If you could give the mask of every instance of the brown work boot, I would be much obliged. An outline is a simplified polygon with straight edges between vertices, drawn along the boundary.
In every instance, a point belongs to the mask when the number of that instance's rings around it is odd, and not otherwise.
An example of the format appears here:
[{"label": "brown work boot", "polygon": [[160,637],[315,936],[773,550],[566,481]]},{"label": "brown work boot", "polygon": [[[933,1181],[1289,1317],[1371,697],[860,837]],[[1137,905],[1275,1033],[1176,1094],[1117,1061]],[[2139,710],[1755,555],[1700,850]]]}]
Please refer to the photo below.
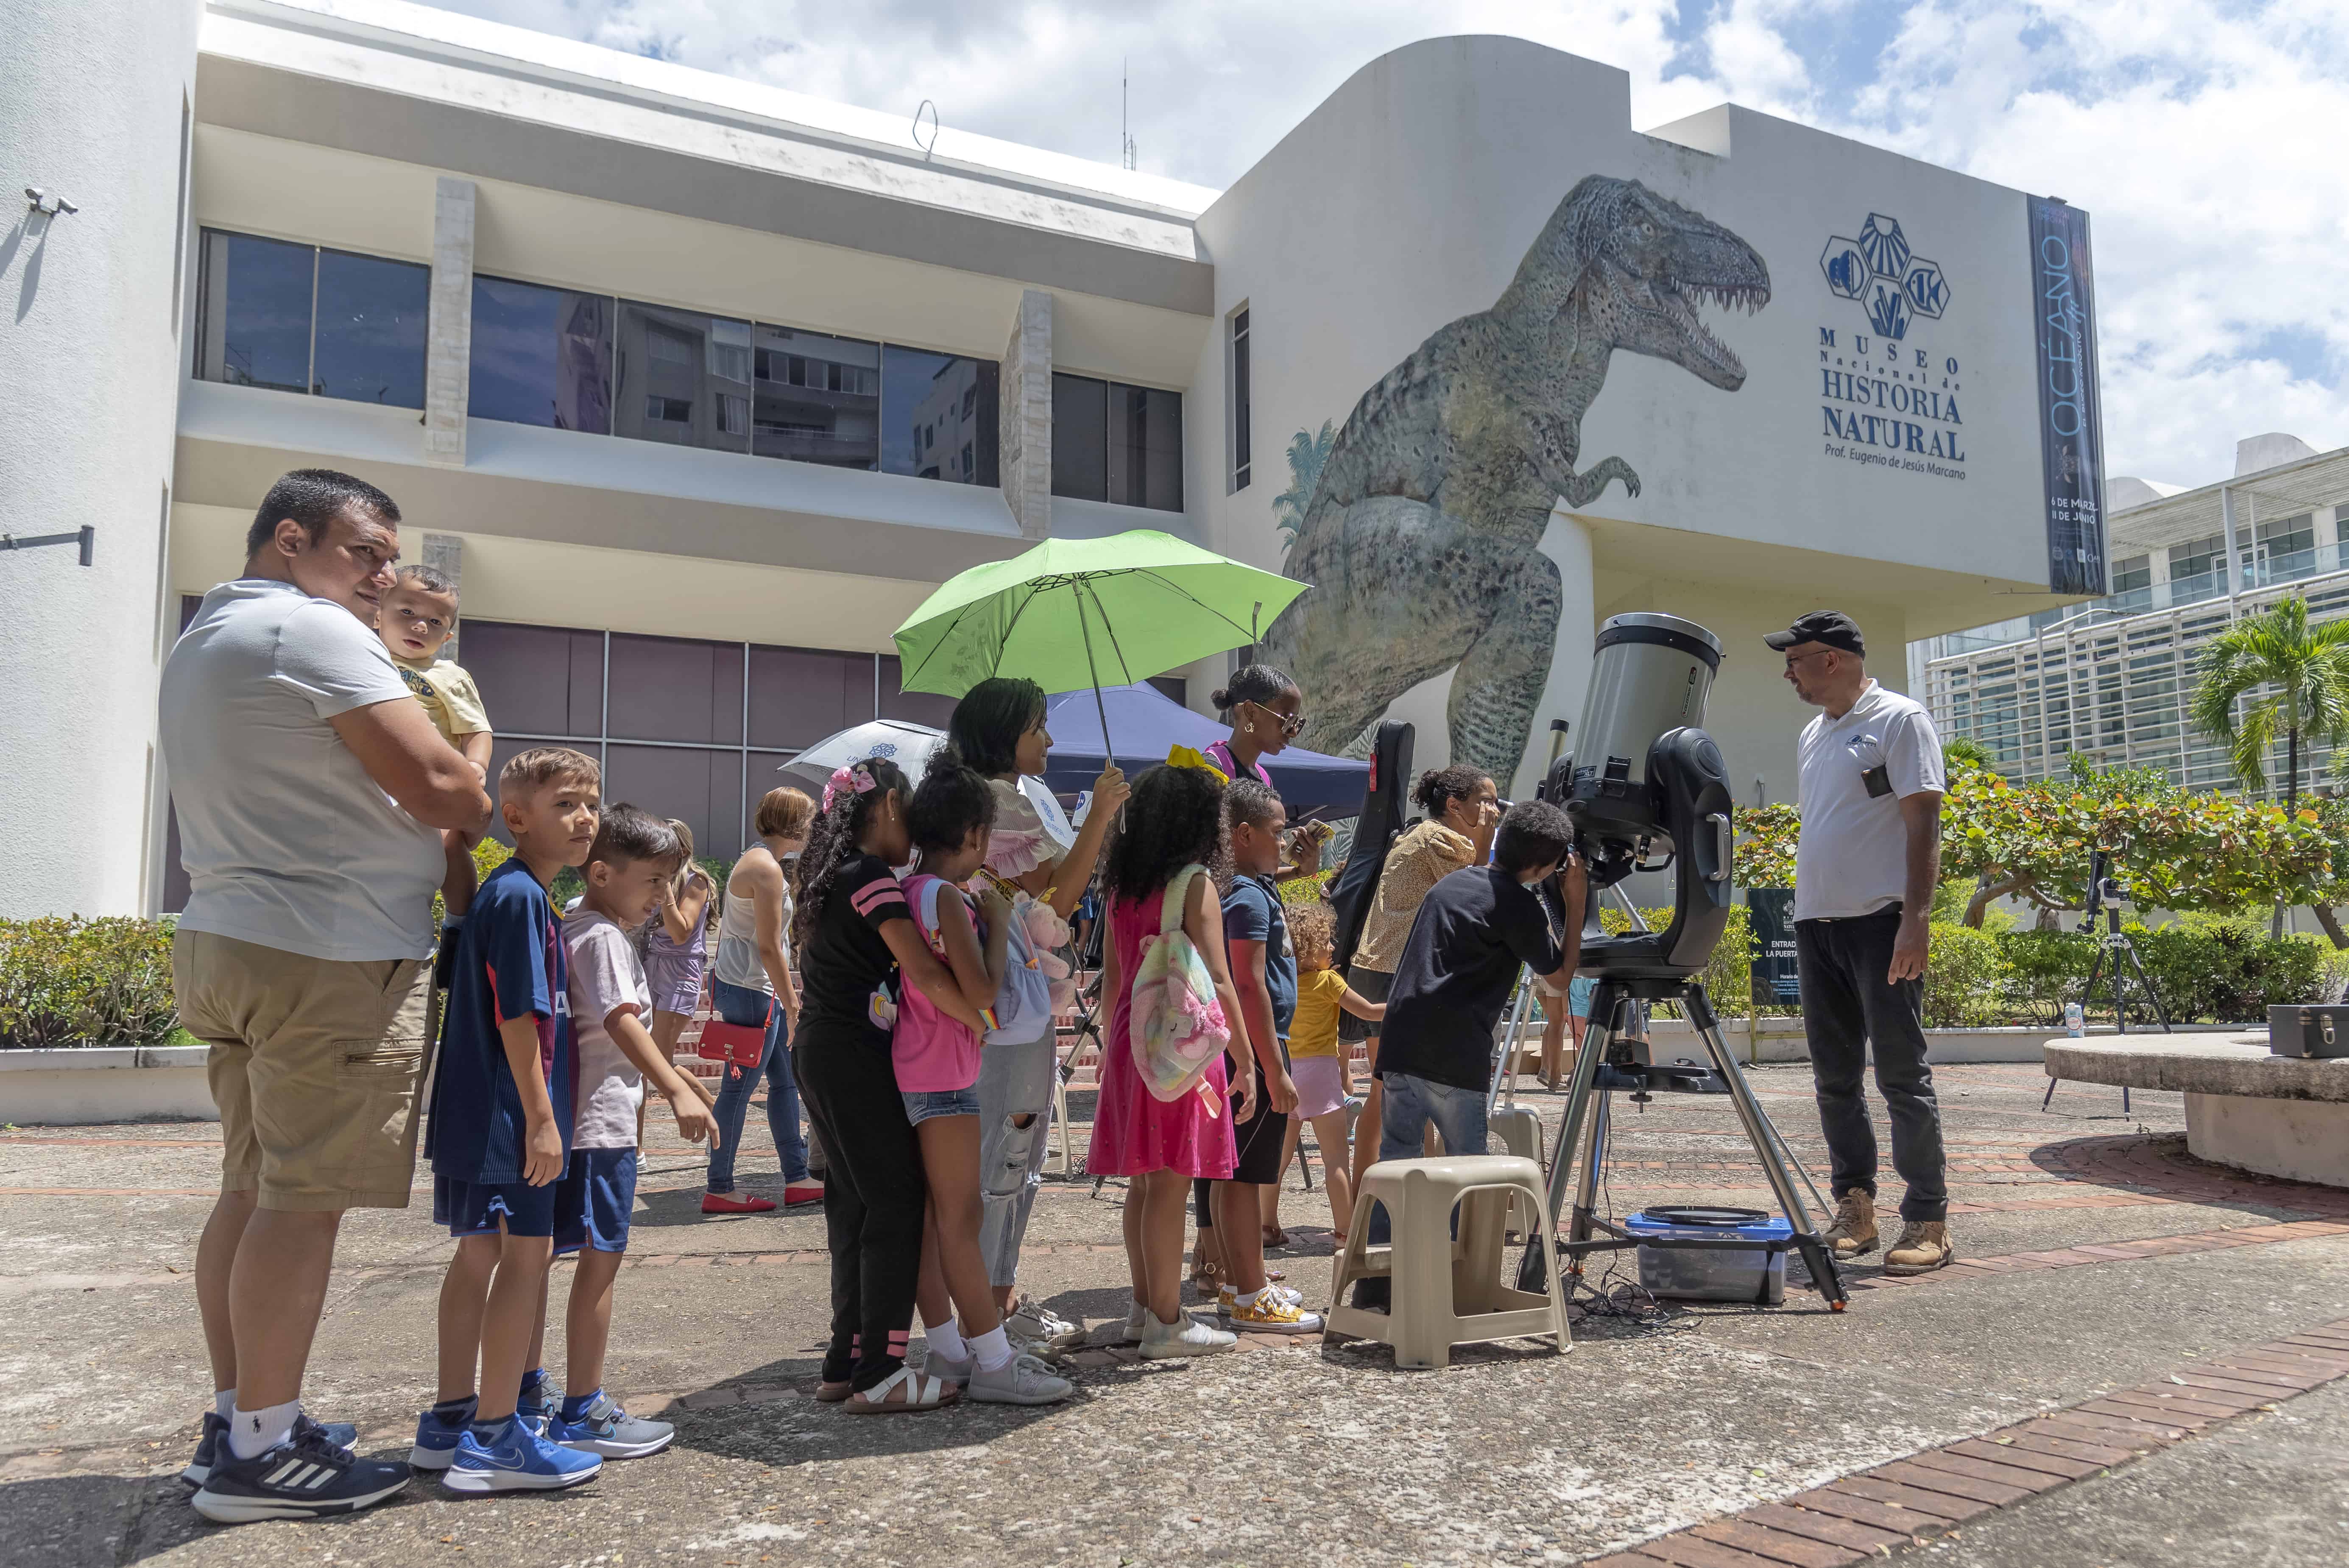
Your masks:
[{"label": "brown work boot", "polygon": [[1872,1196],[1857,1188],[1845,1193],[1838,1202],[1835,1222],[1825,1236],[1838,1261],[1847,1261],[1874,1251],[1879,1243]]},{"label": "brown work boot", "polygon": [[1954,1253],[1945,1222],[1906,1222],[1897,1243],[1886,1253],[1885,1271],[1888,1274],[1918,1274],[1942,1267],[1951,1261]]}]

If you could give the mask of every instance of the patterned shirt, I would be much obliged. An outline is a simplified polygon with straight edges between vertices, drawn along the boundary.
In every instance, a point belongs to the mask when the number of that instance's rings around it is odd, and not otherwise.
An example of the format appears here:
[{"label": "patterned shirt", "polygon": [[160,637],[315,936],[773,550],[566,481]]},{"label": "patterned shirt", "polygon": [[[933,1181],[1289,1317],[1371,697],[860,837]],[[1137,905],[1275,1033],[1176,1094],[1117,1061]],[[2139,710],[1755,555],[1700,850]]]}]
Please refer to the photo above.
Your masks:
[{"label": "patterned shirt", "polygon": [[1440,823],[1426,820],[1400,837],[1387,858],[1351,965],[1384,974],[1395,973],[1422,902],[1440,880],[1474,863],[1474,841]]}]

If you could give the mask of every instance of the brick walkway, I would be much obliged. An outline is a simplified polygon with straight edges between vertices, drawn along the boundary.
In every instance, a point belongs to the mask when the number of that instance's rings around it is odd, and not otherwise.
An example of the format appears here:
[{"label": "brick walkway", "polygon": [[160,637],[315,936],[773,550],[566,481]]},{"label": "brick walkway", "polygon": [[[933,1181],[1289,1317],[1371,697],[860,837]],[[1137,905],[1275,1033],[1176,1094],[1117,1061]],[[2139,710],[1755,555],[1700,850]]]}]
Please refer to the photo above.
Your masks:
[{"label": "brick walkway", "polygon": [[1659,1537],[1592,1561],[1589,1568],[1834,1568],[1891,1551],[1924,1544],[1963,1522],[2118,1467],[2251,1411],[2261,1410],[2349,1375],[2349,1320],[2342,1320],[2228,1356],[2188,1365],[2162,1381],[2105,1395],[2023,1422],[1858,1472],[1807,1491]]}]

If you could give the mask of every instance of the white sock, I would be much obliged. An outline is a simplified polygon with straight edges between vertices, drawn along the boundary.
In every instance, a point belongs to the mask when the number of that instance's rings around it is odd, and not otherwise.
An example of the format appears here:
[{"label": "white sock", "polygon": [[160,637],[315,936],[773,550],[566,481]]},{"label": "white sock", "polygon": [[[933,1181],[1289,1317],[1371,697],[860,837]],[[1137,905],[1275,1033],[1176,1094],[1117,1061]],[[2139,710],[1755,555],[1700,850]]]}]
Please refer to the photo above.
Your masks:
[{"label": "white sock", "polygon": [[949,1360],[961,1361],[968,1358],[968,1351],[957,1322],[951,1321],[936,1325],[925,1324],[924,1332],[930,1351]]},{"label": "white sock", "polygon": [[234,1457],[241,1460],[253,1458],[288,1439],[302,1408],[298,1399],[256,1410],[233,1409],[228,1440]]},{"label": "white sock", "polygon": [[236,1390],[233,1387],[215,1391],[213,1409],[216,1415],[223,1420],[229,1419],[233,1413]]},{"label": "white sock", "polygon": [[1006,1328],[1000,1323],[997,1327],[969,1341],[970,1351],[975,1357],[978,1371],[992,1372],[999,1370],[1010,1363],[1014,1356]]}]

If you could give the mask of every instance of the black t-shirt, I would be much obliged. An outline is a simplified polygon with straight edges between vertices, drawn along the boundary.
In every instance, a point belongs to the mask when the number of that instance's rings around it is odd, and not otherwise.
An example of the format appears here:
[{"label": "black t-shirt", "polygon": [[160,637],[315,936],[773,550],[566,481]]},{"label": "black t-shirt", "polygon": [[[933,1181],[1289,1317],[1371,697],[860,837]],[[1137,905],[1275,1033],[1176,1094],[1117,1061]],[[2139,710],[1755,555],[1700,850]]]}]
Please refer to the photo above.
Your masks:
[{"label": "black t-shirt", "polygon": [[880,932],[888,920],[911,920],[911,911],[890,868],[873,854],[854,853],[842,861],[806,944],[802,972],[802,1029],[860,1030],[874,1036],[885,1049],[889,1035],[871,1015],[873,993],[896,972],[896,960]]},{"label": "black t-shirt", "polygon": [[1556,972],[1564,957],[1541,896],[1496,867],[1464,868],[1439,881],[1421,903],[1393,980],[1377,1055],[1378,1076],[1399,1072],[1448,1086],[1484,1090],[1489,1083],[1495,1031],[1522,962],[1540,975]]}]

